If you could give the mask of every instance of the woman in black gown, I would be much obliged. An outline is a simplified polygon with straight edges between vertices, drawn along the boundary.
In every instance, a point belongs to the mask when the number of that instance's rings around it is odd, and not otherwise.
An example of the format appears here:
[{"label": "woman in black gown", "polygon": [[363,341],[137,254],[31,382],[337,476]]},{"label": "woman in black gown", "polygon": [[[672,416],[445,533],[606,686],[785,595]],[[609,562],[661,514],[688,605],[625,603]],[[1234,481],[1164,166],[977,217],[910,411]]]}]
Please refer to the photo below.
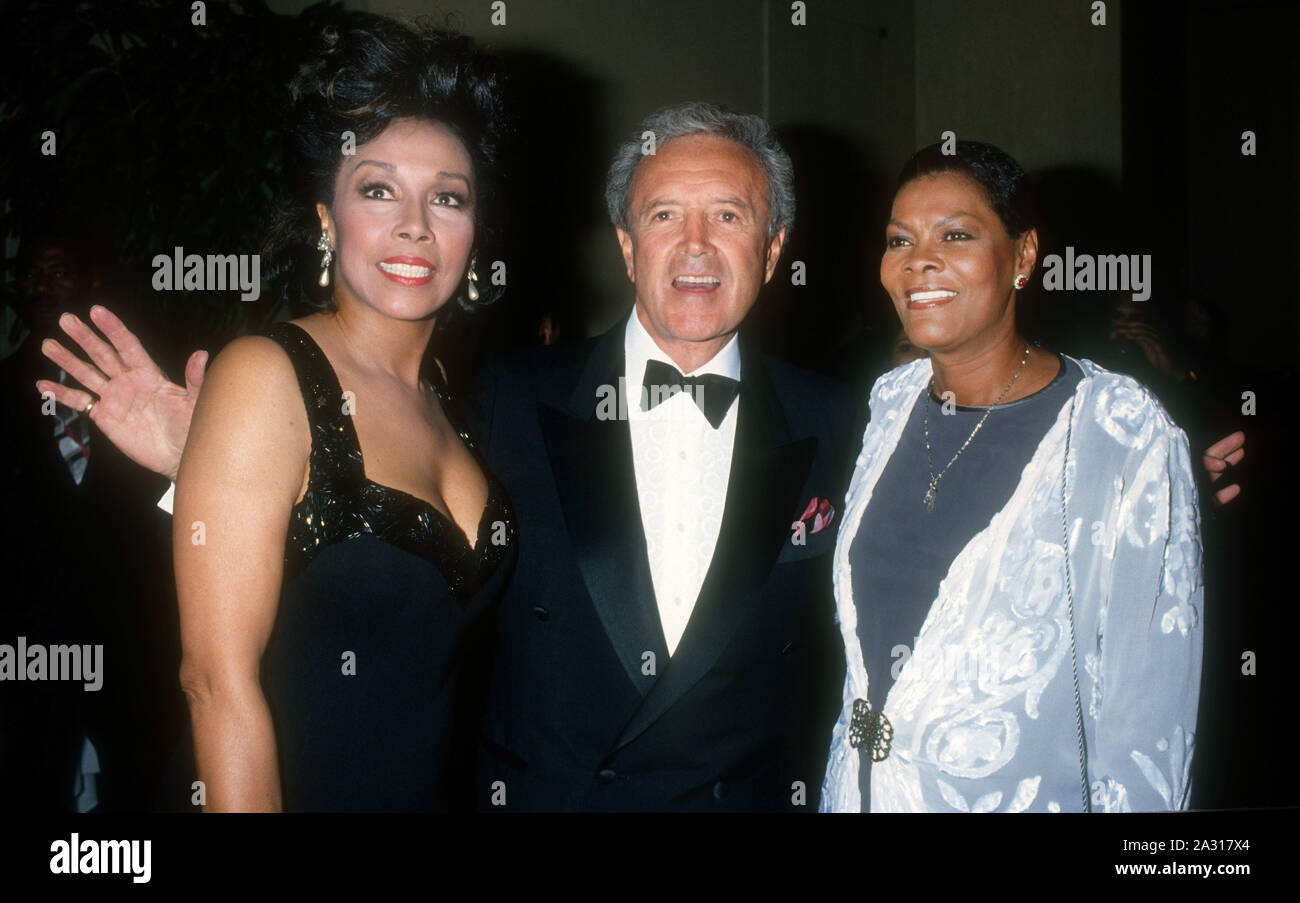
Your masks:
[{"label": "woman in black gown", "polygon": [[[513,517],[503,490],[485,467],[453,408],[430,342],[436,321],[451,304],[485,304],[490,286],[478,287],[473,258],[487,239],[484,223],[499,115],[495,80],[467,38],[352,13],[323,35],[322,51],[296,78],[287,167],[295,185],[276,235],[289,253],[319,248],[304,279],[327,307],[267,332],[235,340],[215,359],[203,383],[177,478],[174,541],[183,652],[181,679],[190,707],[197,772],[207,811],[428,811],[448,808],[458,673],[468,630],[492,606],[510,572],[515,548]],[[356,153],[344,151],[351,131]]]}]

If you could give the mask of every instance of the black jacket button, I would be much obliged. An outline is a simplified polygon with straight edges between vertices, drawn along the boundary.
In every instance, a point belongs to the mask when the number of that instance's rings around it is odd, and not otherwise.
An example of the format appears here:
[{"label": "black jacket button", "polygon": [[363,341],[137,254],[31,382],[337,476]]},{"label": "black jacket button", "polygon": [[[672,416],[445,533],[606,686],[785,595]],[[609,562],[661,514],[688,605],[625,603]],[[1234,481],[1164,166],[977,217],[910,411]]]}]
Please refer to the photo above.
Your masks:
[{"label": "black jacket button", "polygon": [[713,794],[716,800],[722,800],[727,794],[729,789],[726,783],[722,781],[718,781],[713,788]]},{"label": "black jacket button", "polygon": [[617,775],[616,772],[610,769],[603,769],[598,772],[596,778],[599,783],[606,784],[612,783],[616,779]]},{"label": "black jacket button", "polygon": [[542,621],[547,621],[549,618],[549,611],[545,608],[539,606],[533,608],[533,612],[538,619]]}]

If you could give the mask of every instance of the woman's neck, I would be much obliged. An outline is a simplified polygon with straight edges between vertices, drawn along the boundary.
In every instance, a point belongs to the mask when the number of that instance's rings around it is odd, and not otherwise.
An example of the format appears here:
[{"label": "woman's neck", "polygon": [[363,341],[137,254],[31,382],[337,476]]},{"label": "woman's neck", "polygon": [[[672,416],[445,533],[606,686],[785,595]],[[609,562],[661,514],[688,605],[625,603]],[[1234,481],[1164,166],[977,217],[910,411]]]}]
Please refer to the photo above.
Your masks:
[{"label": "woman's neck", "polygon": [[954,403],[966,406],[986,406],[1018,400],[1045,387],[1056,374],[1055,355],[1033,348],[1017,333],[1013,333],[1003,340],[976,350],[949,353],[931,352],[934,391],[940,398],[951,392]]},{"label": "woman's neck", "polygon": [[390,377],[413,389],[419,390],[421,365],[434,329],[435,318],[412,321],[397,320],[367,308],[347,305],[328,315],[330,325],[336,332],[356,367],[360,370]]}]

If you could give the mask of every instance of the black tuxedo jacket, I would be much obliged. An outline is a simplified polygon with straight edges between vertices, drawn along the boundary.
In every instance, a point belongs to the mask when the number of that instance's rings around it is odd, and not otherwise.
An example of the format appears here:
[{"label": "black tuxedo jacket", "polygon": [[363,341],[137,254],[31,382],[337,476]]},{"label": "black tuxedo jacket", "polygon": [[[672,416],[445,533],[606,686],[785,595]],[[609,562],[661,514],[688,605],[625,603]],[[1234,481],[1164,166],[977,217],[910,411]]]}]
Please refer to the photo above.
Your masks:
[{"label": "black tuxedo jacket", "polygon": [[[660,625],[639,511],[628,423],[596,416],[604,387],[617,387],[624,368],[622,323],[596,340],[525,353],[486,371],[474,403],[489,461],[512,498],[519,530],[519,564],[499,611],[474,793],[478,807],[497,810],[678,811],[815,811],[833,723],[839,709],[845,659],[834,617],[830,562],[837,522],[817,533],[792,527],[814,496],[841,508],[855,423],[845,390],[835,383],[748,351],[743,340],[740,403],[726,504],[714,556],[684,635],[670,659]],[[633,386],[628,404],[639,403],[639,386]]]}]

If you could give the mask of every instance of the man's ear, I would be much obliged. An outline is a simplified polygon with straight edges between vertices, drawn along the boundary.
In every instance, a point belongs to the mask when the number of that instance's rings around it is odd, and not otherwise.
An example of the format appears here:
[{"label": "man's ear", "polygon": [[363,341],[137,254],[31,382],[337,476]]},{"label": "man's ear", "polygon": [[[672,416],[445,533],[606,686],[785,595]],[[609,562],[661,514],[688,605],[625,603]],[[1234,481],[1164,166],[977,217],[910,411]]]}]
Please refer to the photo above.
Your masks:
[{"label": "man's ear", "polygon": [[783,248],[787,232],[787,227],[783,227],[776,235],[771,238],[768,244],[765,267],[764,283],[770,282]]},{"label": "man's ear", "polygon": [[635,285],[634,250],[634,241],[630,233],[622,227],[615,226],[616,234],[624,259],[627,275],[630,281]]},{"label": "man's ear", "polygon": [[1032,228],[1020,236],[1017,242],[1018,248],[1016,272],[1031,275],[1036,264],[1038,251],[1038,237],[1036,229]]}]

